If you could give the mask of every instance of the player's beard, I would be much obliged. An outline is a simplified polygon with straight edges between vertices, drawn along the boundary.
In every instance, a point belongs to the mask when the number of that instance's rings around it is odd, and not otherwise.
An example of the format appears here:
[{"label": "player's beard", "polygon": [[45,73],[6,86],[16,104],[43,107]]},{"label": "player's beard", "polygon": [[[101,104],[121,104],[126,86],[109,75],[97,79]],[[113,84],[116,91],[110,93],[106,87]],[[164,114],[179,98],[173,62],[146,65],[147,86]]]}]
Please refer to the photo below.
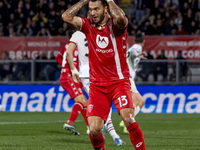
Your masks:
[{"label": "player's beard", "polygon": [[103,13],[100,15],[99,20],[97,23],[97,24],[101,24],[102,20],[103,21],[105,17],[105,11],[103,9]]}]

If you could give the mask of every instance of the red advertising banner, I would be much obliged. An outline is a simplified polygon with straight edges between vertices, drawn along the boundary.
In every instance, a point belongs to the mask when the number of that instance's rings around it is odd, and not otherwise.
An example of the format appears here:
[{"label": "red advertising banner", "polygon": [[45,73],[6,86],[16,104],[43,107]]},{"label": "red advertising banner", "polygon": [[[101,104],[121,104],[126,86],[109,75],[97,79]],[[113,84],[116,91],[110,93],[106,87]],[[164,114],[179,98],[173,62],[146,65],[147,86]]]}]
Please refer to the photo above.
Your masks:
[{"label": "red advertising banner", "polygon": [[[34,59],[38,56],[40,52],[45,51],[47,55],[48,59],[52,50],[56,56],[56,53],[64,46],[64,44],[68,43],[69,39],[66,37],[50,37],[52,38],[44,37],[16,37],[12,38],[6,37],[7,38],[1,37],[0,40],[0,57],[4,51],[9,51],[10,57],[13,59],[22,59],[23,54],[24,55],[28,55],[29,58]],[[200,59],[200,37],[196,36],[179,37],[171,36],[155,36],[151,37],[146,35],[145,39],[145,43],[144,50],[148,49],[150,50],[152,55],[156,58],[161,50],[165,50],[166,52],[166,57],[169,59],[174,59],[177,55],[177,51],[182,51],[183,57],[187,59]],[[134,37],[128,37],[127,46],[128,47],[129,47],[134,44]]]},{"label": "red advertising banner", "polygon": [[5,38],[0,38],[0,56],[2,56],[2,54],[4,51],[8,51],[10,55],[11,59],[22,59],[24,55],[28,55],[29,58],[34,59],[42,52],[45,51],[48,59],[49,57],[50,59],[50,54],[53,50],[55,56],[59,51],[69,40],[67,37],[49,37],[51,38],[45,37],[17,37],[11,38],[7,37]]},{"label": "red advertising banner", "polygon": [[[189,60],[195,60],[193,59],[199,60],[200,58],[200,37],[198,36],[177,37],[175,36],[152,36],[154,37],[147,36],[146,38],[145,36],[145,41],[144,50],[149,49],[154,57],[155,58],[158,56],[161,50],[165,50],[165,54],[168,59],[173,59],[177,57],[177,53],[178,51],[182,51],[182,53],[183,57]],[[133,43],[134,45],[134,39],[133,37],[129,37],[128,40],[128,44],[129,48]]]}]

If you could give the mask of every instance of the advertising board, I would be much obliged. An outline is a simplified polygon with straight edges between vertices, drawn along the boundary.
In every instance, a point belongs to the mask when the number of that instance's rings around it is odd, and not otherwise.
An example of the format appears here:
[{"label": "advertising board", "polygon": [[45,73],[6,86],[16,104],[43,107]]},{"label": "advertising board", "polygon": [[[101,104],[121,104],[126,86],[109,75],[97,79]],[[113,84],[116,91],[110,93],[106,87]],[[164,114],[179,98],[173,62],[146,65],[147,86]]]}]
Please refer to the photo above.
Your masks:
[{"label": "advertising board", "polygon": [[[0,85],[0,104],[3,108],[2,107],[3,111],[20,111],[25,112],[23,111],[32,112],[70,112],[75,101],[71,99],[69,95],[61,86],[57,85]],[[141,110],[142,113],[200,113],[200,86],[191,86],[187,85],[183,86],[160,86],[156,85],[152,86],[151,85],[145,86],[146,85],[137,86],[137,87],[143,97],[145,101],[145,105]],[[113,112],[117,112],[114,106],[112,106]]]}]

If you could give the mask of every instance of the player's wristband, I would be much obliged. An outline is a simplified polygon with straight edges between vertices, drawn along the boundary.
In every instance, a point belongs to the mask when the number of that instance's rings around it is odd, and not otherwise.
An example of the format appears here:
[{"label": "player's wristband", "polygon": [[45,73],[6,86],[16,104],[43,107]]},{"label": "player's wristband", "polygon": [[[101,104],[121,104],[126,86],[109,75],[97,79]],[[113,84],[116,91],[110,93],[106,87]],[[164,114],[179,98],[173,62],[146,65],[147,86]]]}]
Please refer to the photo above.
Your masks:
[{"label": "player's wristband", "polygon": [[112,0],[106,0],[107,2],[107,3],[111,1],[115,2]]},{"label": "player's wristband", "polygon": [[74,75],[79,76],[79,73],[77,69],[75,68],[72,70],[71,70],[73,77]]}]

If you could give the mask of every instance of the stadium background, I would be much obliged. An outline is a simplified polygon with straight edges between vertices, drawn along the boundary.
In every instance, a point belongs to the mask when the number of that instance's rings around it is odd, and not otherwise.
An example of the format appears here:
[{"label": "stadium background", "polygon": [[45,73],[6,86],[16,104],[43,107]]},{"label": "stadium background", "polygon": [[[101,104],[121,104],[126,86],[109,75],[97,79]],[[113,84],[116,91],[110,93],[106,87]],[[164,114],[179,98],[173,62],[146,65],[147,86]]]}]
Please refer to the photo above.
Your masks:
[{"label": "stadium background", "polygon": [[[74,102],[70,98],[67,92],[63,90],[59,84],[59,66],[48,81],[44,76],[36,76],[37,64],[52,65],[56,63],[54,59],[51,59],[51,53],[56,54],[69,39],[68,37],[71,30],[69,26],[61,20],[61,13],[77,1],[51,0],[18,0],[14,1],[10,0],[4,0],[0,2],[0,57],[1,55],[0,66],[11,63],[13,68],[9,70],[6,76],[2,76],[4,70],[1,69],[0,76],[0,102],[1,110],[6,112],[0,112],[2,125],[9,121],[1,116],[12,116],[12,112],[70,112]],[[148,60],[143,64],[152,63],[167,63],[168,71],[167,80],[162,80],[162,73],[158,72],[158,81],[154,80],[152,72],[146,82],[140,78],[136,78],[136,82],[138,89],[145,100],[145,105],[141,112],[149,114],[151,118],[152,113],[161,113],[159,119],[166,117],[166,113],[172,113],[180,122],[188,119],[188,116],[176,116],[176,113],[181,114],[191,113],[196,115],[190,118],[195,118],[191,123],[198,125],[199,121],[200,105],[200,10],[200,1],[196,0],[131,0],[120,0],[116,1],[125,11],[129,21],[128,28],[128,41],[127,48],[131,46],[134,42],[134,34],[140,32],[144,33],[146,42],[144,50],[149,49],[154,58],[153,60]],[[21,72],[19,72],[17,66],[20,62],[29,64],[29,71],[28,78]],[[199,141],[199,136],[194,134],[199,131],[196,126],[193,126],[195,131],[192,131],[194,136],[193,141],[188,146],[194,145],[192,149],[198,149],[199,145],[196,141]],[[188,70],[186,76],[181,76],[180,67],[181,62],[187,62]],[[168,60],[157,60],[161,50],[165,50],[165,55]],[[176,60],[178,51],[182,51],[184,60]],[[47,60],[36,59],[41,54],[46,54]],[[85,17],[87,10],[87,6],[78,15]],[[10,59],[1,58],[6,50],[9,54]],[[173,72],[173,65],[175,62],[175,78],[170,79],[170,76]],[[140,114],[138,121],[143,120],[140,115],[145,119],[145,114]],[[6,142],[2,141],[2,148],[6,150]],[[149,149],[156,149],[155,145],[152,146],[149,141]],[[164,147],[167,149],[174,149],[175,145],[171,144],[171,148]],[[0,132],[5,135],[10,133],[4,133],[3,126]],[[184,149],[184,143],[182,148],[180,145],[175,149]],[[19,118],[25,114],[16,114]],[[20,143],[18,149],[26,149],[26,147],[21,148]],[[112,110],[116,112],[114,105]],[[28,59],[23,58],[26,54]],[[189,132],[186,128],[184,132]],[[23,122],[28,121],[24,118]],[[39,117],[36,116],[36,122]],[[10,122],[15,119],[11,118]],[[165,149],[161,147],[157,149]],[[63,115],[63,120],[66,119]],[[150,124],[154,125],[155,122]],[[140,123],[148,124],[144,122]]]}]

